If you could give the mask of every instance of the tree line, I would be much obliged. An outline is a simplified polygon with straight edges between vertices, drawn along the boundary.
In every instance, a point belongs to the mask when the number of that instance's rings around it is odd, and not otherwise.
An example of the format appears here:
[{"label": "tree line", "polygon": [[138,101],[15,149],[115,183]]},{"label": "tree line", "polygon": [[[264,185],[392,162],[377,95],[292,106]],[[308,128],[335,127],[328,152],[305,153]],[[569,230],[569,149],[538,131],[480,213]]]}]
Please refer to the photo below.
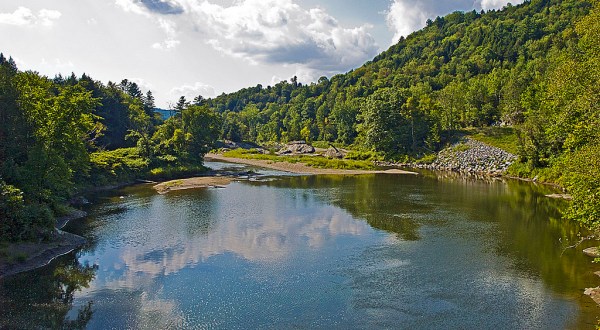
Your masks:
[{"label": "tree line", "polygon": [[388,159],[403,160],[416,159],[440,149],[456,131],[467,128],[479,128],[500,125],[512,127],[517,132],[519,161],[511,170],[514,175],[536,177],[561,183],[574,195],[575,200],[567,215],[592,224],[600,219],[599,111],[599,5],[597,0],[530,0],[518,6],[507,5],[503,10],[457,12],[428,21],[425,28],[410,35],[359,68],[330,78],[322,77],[315,83],[301,85],[295,77],[266,88],[260,85],[203,101],[223,117],[223,138],[236,141],[245,140],[257,142],[302,140],[335,142],[381,153]]},{"label": "tree line", "polygon": [[125,80],[118,84],[110,82],[106,85],[86,75],[48,78],[31,71],[19,71],[13,59],[0,54],[0,240],[23,240],[49,237],[53,230],[56,216],[66,212],[65,205],[73,193],[86,187],[131,181],[135,178],[152,175],[157,176],[200,169],[203,157],[220,134],[221,117],[206,106],[185,104],[176,115],[164,121],[155,112],[154,97],[149,90],[145,95],[135,83]]}]

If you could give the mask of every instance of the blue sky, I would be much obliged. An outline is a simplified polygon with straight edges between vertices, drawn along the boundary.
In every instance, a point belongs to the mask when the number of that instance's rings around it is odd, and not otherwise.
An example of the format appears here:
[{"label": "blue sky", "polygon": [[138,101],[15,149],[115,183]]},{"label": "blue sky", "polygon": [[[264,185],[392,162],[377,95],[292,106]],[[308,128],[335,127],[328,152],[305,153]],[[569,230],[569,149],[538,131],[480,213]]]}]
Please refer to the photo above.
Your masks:
[{"label": "blue sky", "polygon": [[57,73],[65,75],[86,73],[100,81],[119,81],[124,78],[135,81],[145,90],[152,90],[156,97],[158,106],[167,107],[184,94],[190,99],[199,94],[208,97],[259,84],[266,86],[295,76],[306,83],[357,67],[391,45],[398,38],[424,26],[426,20],[458,10],[501,9],[509,0],[364,0],[101,0],[2,0],[0,4],[0,52],[14,57],[21,69],[31,69],[52,77]]}]

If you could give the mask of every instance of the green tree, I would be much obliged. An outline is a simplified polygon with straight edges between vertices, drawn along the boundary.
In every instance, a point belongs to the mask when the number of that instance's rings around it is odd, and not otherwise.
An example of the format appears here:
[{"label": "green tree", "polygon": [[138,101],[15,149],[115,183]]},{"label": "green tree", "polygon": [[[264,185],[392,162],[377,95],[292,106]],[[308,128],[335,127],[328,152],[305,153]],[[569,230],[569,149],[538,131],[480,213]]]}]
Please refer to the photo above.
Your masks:
[{"label": "green tree", "polygon": [[203,156],[212,149],[215,142],[221,134],[222,121],[219,115],[206,106],[201,106],[191,105],[182,112],[182,127],[186,142],[187,156],[191,161],[202,162]]}]

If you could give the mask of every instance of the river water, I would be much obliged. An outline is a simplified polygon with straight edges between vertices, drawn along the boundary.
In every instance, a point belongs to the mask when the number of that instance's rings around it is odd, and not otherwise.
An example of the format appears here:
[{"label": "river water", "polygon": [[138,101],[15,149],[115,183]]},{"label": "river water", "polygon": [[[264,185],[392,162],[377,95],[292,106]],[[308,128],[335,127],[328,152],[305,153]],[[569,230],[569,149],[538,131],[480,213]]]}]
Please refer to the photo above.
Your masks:
[{"label": "river water", "polygon": [[[260,170],[262,179],[237,181],[224,188],[190,190],[158,195],[146,184],[92,197],[89,217],[69,224],[67,230],[89,238],[86,246],[52,262],[49,266],[0,281],[0,328],[182,329],[394,328],[421,329],[444,328],[545,329],[594,328],[600,310],[582,289],[600,284],[599,278],[592,273],[600,268],[580,252],[585,245],[568,249],[584,233],[576,225],[559,220],[563,202],[546,198],[547,188],[514,181],[482,181],[457,176],[425,175],[303,176]],[[242,166],[219,163],[207,163],[217,169]]]}]

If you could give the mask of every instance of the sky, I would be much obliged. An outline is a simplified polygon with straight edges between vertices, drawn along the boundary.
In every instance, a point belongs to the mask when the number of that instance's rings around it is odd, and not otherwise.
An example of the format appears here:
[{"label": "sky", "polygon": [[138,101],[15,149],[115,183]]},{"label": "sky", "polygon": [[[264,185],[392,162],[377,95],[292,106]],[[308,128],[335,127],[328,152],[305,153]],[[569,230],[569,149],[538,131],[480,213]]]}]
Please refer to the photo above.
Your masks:
[{"label": "sky", "polygon": [[[20,70],[33,70],[52,78],[58,73],[65,75],[86,73],[95,80],[119,82],[124,79],[136,82],[143,91],[152,90],[158,107],[169,108],[182,95],[191,100],[198,95],[208,98],[259,84],[266,86],[297,76],[300,82],[308,83],[356,68],[388,48],[400,38],[425,26],[426,20],[458,10],[462,11],[499,9],[508,4],[506,0],[207,0],[1,0],[0,5],[0,53],[14,58]],[[514,6],[523,0],[510,1]]]}]

